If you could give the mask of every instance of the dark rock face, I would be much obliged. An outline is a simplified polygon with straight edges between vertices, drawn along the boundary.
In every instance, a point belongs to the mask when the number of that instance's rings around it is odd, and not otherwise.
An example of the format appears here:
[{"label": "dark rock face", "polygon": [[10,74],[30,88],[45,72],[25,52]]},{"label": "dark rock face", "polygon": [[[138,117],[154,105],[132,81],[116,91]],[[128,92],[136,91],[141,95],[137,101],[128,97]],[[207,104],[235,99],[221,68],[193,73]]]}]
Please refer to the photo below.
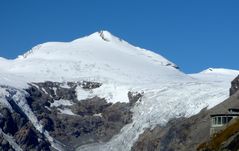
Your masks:
[{"label": "dark rock face", "polygon": [[162,135],[161,136],[163,129],[161,126],[157,126],[152,130],[148,129],[144,131],[144,133],[140,135],[140,136],[137,141],[133,146],[131,149],[133,151],[149,151],[160,150],[159,142],[160,142]]},{"label": "dark rock face", "polygon": [[11,146],[8,141],[4,139],[3,135],[0,134],[0,150],[3,151],[14,151],[14,150]]},{"label": "dark rock face", "polygon": [[[194,132],[196,125],[199,121],[198,120],[197,122],[198,118],[194,117],[190,120],[185,118],[175,119],[170,120],[167,125],[163,126],[159,125],[152,129],[152,130],[148,129],[142,134],[140,136],[138,140],[133,146],[131,149],[133,151],[154,151],[158,150],[163,151],[177,151],[175,150],[184,151],[194,151],[195,147],[193,141],[197,142],[198,141],[204,137],[207,137],[208,132],[206,131],[202,132],[202,134],[198,134],[197,135],[197,131]],[[203,127],[207,126],[207,122],[201,125]],[[191,139],[195,137],[195,141]],[[197,136],[198,135],[198,138],[196,138]]]},{"label": "dark rock face", "polygon": [[72,110],[75,114],[83,116],[93,116],[94,114],[98,114],[102,113],[104,109],[112,105],[111,103],[107,103],[105,99],[102,99],[98,97],[93,97],[93,98],[85,100],[84,100],[77,102],[73,107],[72,105]]},{"label": "dark rock face", "polygon": [[134,105],[137,101],[141,101],[142,98],[144,93],[142,92],[128,92],[128,96],[130,104],[130,105]]},{"label": "dark rock face", "polygon": [[[37,131],[35,129],[27,119],[19,113],[15,112],[15,111],[11,113],[8,108],[2,108],[0,111],[1,114],[0,119],[0,127],[4,133],[11,135],[15,139],[17,144],[21,146],[22,149],[27,151],[33,149],[40,151],[42,150],[47,151],[45,150],[50,150],[49,146],[51,145],[45,141],[43,136]],[[2,137],[0,137],[0,141],[2,140],[1,144],[2,150],[6,150],[11,149],[11,147],[7,141]]]},{"label": "dark rock face", "polygon": [[36,134],[32,129],[30,124],[28,123],[22,127],[15,135],[15,137],[17,144],[22,145],[24,149],[25,148],[30,147],[34,147],[38,145],[38,143],[39,143],[37,139],[38,139]]},{"label": "dark rock face", "polygon": [[236,93],[239,89],[239,76],[238,76],[231,82],[230,95],[230,96]]},{"label": "dark rock face", "polygon": [[[9,134],[14,135],[17,131],[18,129],[17,124],[13,119],[11,112],[6,108],[4,108],[0,110],[0,112],[2,116],[0,118],[0,126],[5,133],[11,133]],[[16,117],[16,114],[13,114],[13,116],[15,115]]]},{"label": "dark rock face", "polygon": [[[98,142],[103,142],[107,141],[120,131],[123,126],[131,122],[132,122],[132,114],[131,109],[135,103],[140,100],[143,95],[142,93],[137,93],[129,92],[128,96],[129,96],[130,103],[114,103],[116,104],[109,103],[103,98],[95,97],[83,100],[77,100],[76,91],[77,85],[86,90],[91,90],[99,87],[102,85],[99,83],[82,81],[84,82],[69,82],[64,84],[56,82],[51,82],[47,82],[39,83],[35,83],[29,84],[30,86],[26,91],[30,94],[27,98],[28,103],[32,110],[35,114],[40,122],[43,126],[45,130],[49,131],[50,135],[65,145],[66,145],[67,150],[73,150],[81,145]],[[32,138],[34,141],[34,136],[27,134],[32,130],[25,127],[20,134],[20,136],[25,135],[27,136],[25,140],[20,138],[20,142],[25,142],[25,145],[28,141],[28,138]],[[62,100],[66,100],[70,101],[74,105],[66,105],[52,106],[51,104]],[[68,114],[61,113],[61,111],[66,109],[72,113]]]},{"label": "dark rock face", "polygon": [[[50,135],[68,151],[74,150],[78,147],[85,144],[108,141],[115,135],[120,132],[121,128],[132,121],[132,114],[131,109],[137,101],[141,101],[143,93],[131,92],[128,93],[129,103],[109,103],[103,98],[96,96],[83,100],[77,100],[76,89],[79,86],[86,91],[90,91],[101,86],[101,83],[82,81],[84,82],[74,82],[62,83],[46,81],[48,82],[36,83],[30,83],[28,88],[23,92],[27,92],[26,98],[27,103],[38,120],[43,127],[43,130],[48,131]],[[12,98],[18,91],[14,89],[8,88],[6,90],[10,95],[5,97],[13,110],[2,107],[0,110],[0,128],[4,135],[0,135],[0,150],[14,150],[11,146],[8,141],[4,139],[5,134],[12,136],[16,144],[17,144],[25,151],[35,150],[38,151],[45,151],[52,150],[51,145],[47,140],[43,134],[36,130],[27,116]]]}]

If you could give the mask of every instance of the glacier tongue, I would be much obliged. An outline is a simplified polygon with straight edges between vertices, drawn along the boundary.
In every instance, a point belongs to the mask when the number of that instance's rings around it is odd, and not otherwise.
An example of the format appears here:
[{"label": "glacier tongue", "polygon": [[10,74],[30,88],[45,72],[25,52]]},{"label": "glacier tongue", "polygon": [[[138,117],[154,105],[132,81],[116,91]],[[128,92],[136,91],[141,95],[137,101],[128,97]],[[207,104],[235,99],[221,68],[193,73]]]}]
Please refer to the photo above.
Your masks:
[{"label": "glacier tongue", "polygon": [[138,102],[133,109],[133,122],[125,126],[121,131],[121,133],[111,139],[109,142],[82,146],[77,149],[80,151],[88,151],[95,150],[102,151],[106,150],[111,151],[125,150],[130,151],[133,144],[137,139],[140,134],[143,133],[146,128],[152,128],[158,124],[165,125],[169,120],[173,118],[184,117],[189,117],[198,113],[201,109],[206,108],[210,108],[218,104],[227,98],[228,94],[228,90],[224,88],[219,84],[212,83],[210,84],[206,83],[194,82],[190,82],[186,83],[170,83],[161,87],[162,88],[144,90],[144,96],[141,102]]}]

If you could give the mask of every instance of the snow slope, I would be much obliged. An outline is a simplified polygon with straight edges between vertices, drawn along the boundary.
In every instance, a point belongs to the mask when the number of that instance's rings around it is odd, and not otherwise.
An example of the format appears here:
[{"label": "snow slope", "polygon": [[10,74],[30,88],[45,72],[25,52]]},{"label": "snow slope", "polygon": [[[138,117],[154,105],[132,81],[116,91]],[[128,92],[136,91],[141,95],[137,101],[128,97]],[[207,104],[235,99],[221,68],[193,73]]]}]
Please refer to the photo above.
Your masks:
[{"label": "snow slope", "polygon": [[71,42],[50,42],[38,45],[23,55],[12,61],[4,60],[0,61],[3,66],[0,66],[6,72],[23,77],[29,81],[36,81],[51,80],[62,81],[71,79],[72,80],[78,80],[82,79],[106,82],[107,81],[129,84],[145,84],[157,82],[164,82],[169,79],[180,80],[189,78],[179,71],[180,70],[175,69],[176,65],[159,55],[147,50],[132,46],[132,45],[112,35],[106,31],[102,31],[91,34],[92,35],[75,40]]},{"label": "snow slope", "polygon": [[201,81],[207,81],[216,82],[220,83],[218,82],[225,83],[226,81],[227,85],[231,83],[228,83],[229,80],[229,82],[233,80],[239,73],[239,71],[237,70],[226,69],[220,68],[209,68],[199,73],[195,74],[191,74],[190,76],[192,76],[192,77]]},{"label": "snow slope", "polygon": [[[118,101],[123,102],[128,102],[127,95],[128,91],[144,91],[144,96],[141,102],[137,103],[133,110],[133,122],[125,126],[120,133],[108,142],[80,147],[79,150],[130,150],[130,148],[145,128],[153,127],[157,124],[166,124],[170,118],[184,116],[188,117],[197,113],[202,109],[206,107],[210,108],[218,104],[228,97],[229,93],[230,81],[235,78],[239,71],[223,69],[209,69],[197,74],[193,74],[187,75],[178,70],[176,65],[158,54],[151,51],[136,47],[114,36],[106,31],[101,31],[79,39],[69,42],[50,42],[38,45],[31,50],[14,60],[7,60],[0,57],[0,85],[8,85],[16,87],[20,89],[26,87],[28,82],[40,82],[48,80],[53,81],[79,81],[84,80],[102,82],[103,85],[91,92],[77,87],[77,94],[79,100],[97,95],[105,98],[109,101],[114,103]],[[3,102],[6,106],[9,104]]]}]

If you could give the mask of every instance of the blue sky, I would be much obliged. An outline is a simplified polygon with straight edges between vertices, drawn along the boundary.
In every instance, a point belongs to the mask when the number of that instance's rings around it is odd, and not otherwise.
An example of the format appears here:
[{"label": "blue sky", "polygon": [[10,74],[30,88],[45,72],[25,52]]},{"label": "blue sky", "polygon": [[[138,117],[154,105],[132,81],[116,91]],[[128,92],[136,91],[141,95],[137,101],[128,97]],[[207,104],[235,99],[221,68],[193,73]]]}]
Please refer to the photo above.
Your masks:
[{"label": "blue sky", "polygon": [[239,52],[239,0],[122,0],[118,1],[108,0],[43,0],[36,1],[28,0],[0,0],[0,56],[12,59],[28,50],[37,44],[49,41],[69,41],[92,33],[103,29],[111,32],[115,35],[135,45],[152,50],[162,55],[180,66],[182,71],[187,73],[198,72],[209,67],[219,67],[235,69],[239,69],[239,63],[237,63]]}]

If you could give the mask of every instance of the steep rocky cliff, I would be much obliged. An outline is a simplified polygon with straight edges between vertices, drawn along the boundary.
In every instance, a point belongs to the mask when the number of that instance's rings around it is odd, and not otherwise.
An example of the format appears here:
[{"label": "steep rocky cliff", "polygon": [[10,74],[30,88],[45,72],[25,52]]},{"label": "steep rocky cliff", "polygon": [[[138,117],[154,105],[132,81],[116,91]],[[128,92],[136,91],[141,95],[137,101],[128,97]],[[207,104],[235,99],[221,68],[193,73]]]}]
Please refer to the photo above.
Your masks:
[{"label": "steep rocky cliff", "polygon": [[[76,90],[77,86],[89,91],[96,88],[98,88],[102,85],[99,83],[82,81],[84,82],[71,82],[65,83],[53,82],[49,82],[37,83],[30,83],[28,88],[25,91],[27,92],[26,99],[27,103],[41,125],[43,130],[48,132],[65,150],[73,150],[81,145],[91,143],[108,141],[113,136],[119,132],[123,126],[131,122],[132,122],[132,113],[130,110],[137,101],[143,96],[139,93],[133,92],[128,92],[129,103],[109,103],[103,98],[96,96],[83,100],[77,100]],[[47,140],[43,134],[39,133],[29,120],[29,118],[23,111],[14,101],[10,96],[6,99],[12,105],[12,110],[5,108],[1,108],[0,113],[0,127],[2,130],[2,135],[0,135],[1,145],[1,150],[12,150],[10,149],[18,150],[14,146],[10,144],[10,141],[3,137],[3,134],[7,134],[12,137],[13,142],[15,142],[24,150],[52,150],[51,145]],[[6,91],[11,91],[10,88]]]}]

